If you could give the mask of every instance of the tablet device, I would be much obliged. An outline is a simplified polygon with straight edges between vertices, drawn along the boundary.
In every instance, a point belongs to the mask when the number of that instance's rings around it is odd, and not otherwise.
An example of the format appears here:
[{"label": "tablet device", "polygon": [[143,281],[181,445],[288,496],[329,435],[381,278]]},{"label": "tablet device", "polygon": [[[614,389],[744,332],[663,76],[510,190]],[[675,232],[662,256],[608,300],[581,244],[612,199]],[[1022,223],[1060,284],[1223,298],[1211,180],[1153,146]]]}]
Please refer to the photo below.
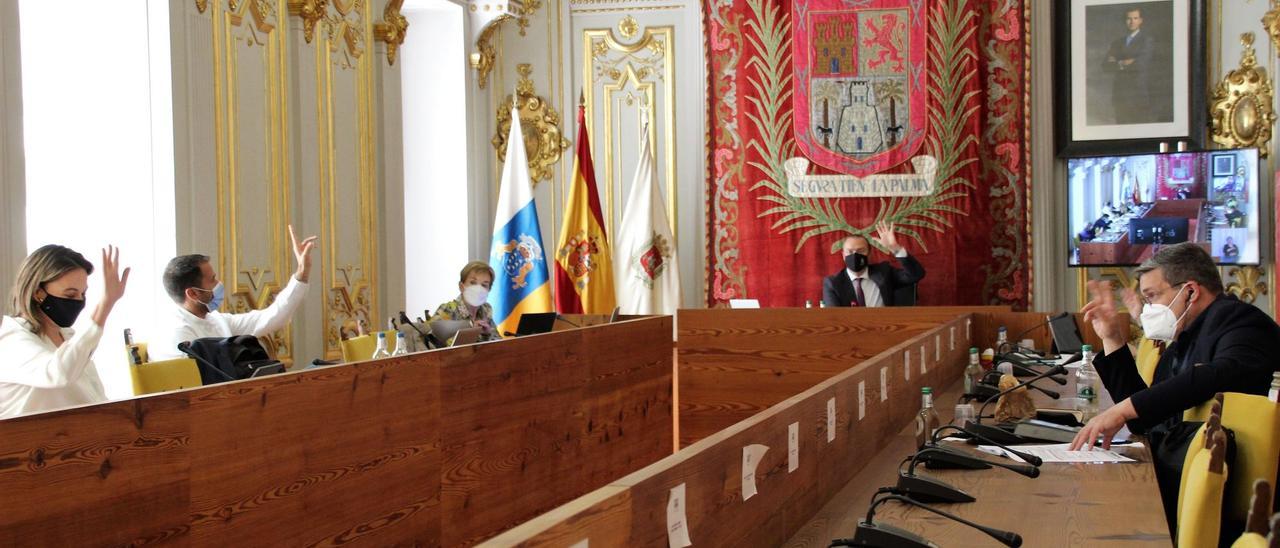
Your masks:
[{"label": "tablet device", "polygon": [[1049,326],[1058,354],[1073,354],[1081,351],[1083,344],[1079,330],[1071,313],[1065,312],[1048,318]]},{"label": "tablet device", "polygon": [[517,328],[516,335],[522,336],[545,333],[551,332],[558,315],[554,312],[548,312],[546,313],[525,313],[521,315]]},{"label": "tablet device", "polygon": [[436,320],[431,323],[431,331],[436,341],[448,341],[453,338],[458,331],[464,329],[472,327],[471,322],[466,320]]},{"label": "tablet device", "polygon": [[484,329],[477,327],[472,327],[459,330],[449,345],[450,346],[459,346],[478,343]]},{"label": "tablet device", "polygon": [[254,378],[286,372],[283,364],[279,362],[267,364],[253,368],[252,372],[248,378]]}]

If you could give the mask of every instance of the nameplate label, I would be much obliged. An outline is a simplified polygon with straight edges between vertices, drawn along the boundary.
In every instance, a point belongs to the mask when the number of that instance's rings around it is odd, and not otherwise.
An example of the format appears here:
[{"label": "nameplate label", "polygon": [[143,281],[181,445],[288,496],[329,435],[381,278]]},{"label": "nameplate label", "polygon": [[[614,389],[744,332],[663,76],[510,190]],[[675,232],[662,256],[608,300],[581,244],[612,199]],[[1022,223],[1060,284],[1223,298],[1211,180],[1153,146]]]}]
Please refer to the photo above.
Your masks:
[{"label": "nameplate label", "polygon": [[682,483],[670,490],[667,508],[667,521],[669,548],[684,548],[692,545],[688,529],[686,517],[686,484]]},{"label": "nameplate label", "polygon": [[860,421],[864,419],[865,415],[865,381],[859,381],[858,388],[858,420]]},{"label": "nameplate label", "polygon": [[789,424],[788,431],[788,472],[791,473],[798,469],[799,465],[799,422]]},{"label": "nameplate label", "polygon": [[757,494],[757,488],[755,478],[756,469],[760,461],[769,448],[767,446],[759,444],[753,444],[744,447],[742,455],[742,499],[745,501]]},{"label": "nameplate label", "polygon": [[826,409],[827,411],[826,419],[827,431],[827,439],[828,443],[834,442],[835,436],[835,430],[837,422],[836,417],[836,397],[828,398]]}]

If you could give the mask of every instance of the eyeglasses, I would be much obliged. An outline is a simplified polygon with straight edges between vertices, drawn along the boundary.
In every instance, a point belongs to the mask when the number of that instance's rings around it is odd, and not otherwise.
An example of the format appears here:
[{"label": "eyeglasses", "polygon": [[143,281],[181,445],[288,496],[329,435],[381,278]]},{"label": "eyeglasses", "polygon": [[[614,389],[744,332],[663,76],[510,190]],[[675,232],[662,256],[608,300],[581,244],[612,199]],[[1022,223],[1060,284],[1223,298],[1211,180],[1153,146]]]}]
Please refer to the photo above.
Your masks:
[{"label": "eyeglasses", "polygon": [[1181,283],[1172,285],[1154,294],[1143,294],[1142,301],[1144,305],[1148,305],[1153,304],[1152,301],[1161,297],[1169,291],[1184,285],[1188,282],[1183,282]]}]

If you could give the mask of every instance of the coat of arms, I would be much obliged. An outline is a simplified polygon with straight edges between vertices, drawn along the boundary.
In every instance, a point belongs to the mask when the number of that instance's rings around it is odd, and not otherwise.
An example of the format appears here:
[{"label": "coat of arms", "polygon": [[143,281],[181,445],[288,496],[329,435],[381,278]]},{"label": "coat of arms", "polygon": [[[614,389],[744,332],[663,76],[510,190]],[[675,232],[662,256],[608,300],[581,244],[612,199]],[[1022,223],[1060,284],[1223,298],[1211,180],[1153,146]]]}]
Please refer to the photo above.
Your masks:
[{"label": "coat of arms", "polygon": [[502,257],[503,270],[507,277],[511,279],[512,289],[521,289],[528,284],[528,277],[538,262],[545,261],[542,248],[537,240],[528,234],[520,234],[518,240],[512,240],[501,246],[495,246],[494,252]]},{"label": "coat of arms", "polygon": [[841,173],[860,176],[884,171],[909,159],[923,144],[926,127],[927,70],[926,63],[926,17],[924,0],[795,0],[794,67],[794,126],[798,145],[803,154],[818,164]]}]

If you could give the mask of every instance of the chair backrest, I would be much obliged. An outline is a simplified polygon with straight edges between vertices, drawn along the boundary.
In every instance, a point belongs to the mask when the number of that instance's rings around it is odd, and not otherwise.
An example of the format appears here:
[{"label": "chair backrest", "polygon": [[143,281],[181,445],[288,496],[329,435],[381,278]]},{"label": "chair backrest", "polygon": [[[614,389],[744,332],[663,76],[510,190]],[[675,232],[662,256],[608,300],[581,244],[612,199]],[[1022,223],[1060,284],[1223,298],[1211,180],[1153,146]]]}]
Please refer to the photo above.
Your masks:
[{"label": "chair backrest", "polygon": [[1224,493],[1228,475],[1225,463],[1226,435],[1221,429],[1216,429],[1209,435],[1210,446],[1202,448],[1193,447],[1188,451],[1195,453],[1190,466],[1183,471],[1184,486],[1179,496],[1179,511],[1177,525],[1177,547],[1184,548],[1218,546]]},{"label": "chair backrest", "polygon": [[1135,361],[1137,365],[1139,374],[1147,386],[1151,386],[1154,378],[1155,369],[1160,357],[1160,351],[1155,341],[1144,337],[1139,342]]},{"label": "chair backrest", "polygon": [[1219,398],[1223,394],[1219,393],[1205,404],[1211,409],[1206,415],[1207,419],[1204,424],[1197,431],[1190,442],[1184,460],[1180,481],[1177,516],[1181,516],[1183,507],[1183,496],[1187,491],[1187,484],[1190,471],[1193,465],[1193,461],[1197,456],[1202,448],[1208,448],[1207,436],[1211,436],[1213,432],[1221,428],[1222,404]]},{"label": "chair backrest", "polygon": [[1251,506],[1250,502],[1253,492],[1253,481],[1259,479],[1267,481],[1269,485],[1276,485],[1277,466],[1280,461],[1280,405],[1264,396],[1239,393],[1226,393],[1222,414],[1222,426],[1233,431],[1237,449],[1233,464],[1237,479],[1231,480],[1227,488],[1227,502],[1228,516],[1236,520],[1245,520]]},{"label": "chair backrest", "polygon": [[[146,342],[139,342],[132,345],[138,347],[138,354],[143,364],[149,361],[148,346]],[[134,364],[135,362],[132,355],[132,351],[128,345],[124,346],[125,358],[125,363],[130,364]]]},{"label": "chair backrest", "polygon": [[917,284],[913,283],[908,285],[897,287],[893,293],[893,306],[915,306],[917,302]]},{"label": "chair backrest", "polygon": [[129,368],[135,395],[140,395],[202,386],[201,376],[195,360],[188,358],[177,359],[149,362],[139,365],[131,364]]},{"label": "chair backrest", "polygon": [[1261,479],[1254,481],[1254,489],[1249,514],[1244,533],[1232,544],[1232,548],[1267,548],[1280,545],[1280,514],[1271,515],[1271,503],[1273,492],[1269,483]]},{"label": "chair backrest", "polygon": [[[377,332],[366,335],[352,338],[342,341],[341,347],[344,362],[350,362],[367,361],[371,358],[376,348],[377,338]],[[387,345],[388,352],[394,352],[396,343],[395,331],[382,331],[388,340]]]}]

